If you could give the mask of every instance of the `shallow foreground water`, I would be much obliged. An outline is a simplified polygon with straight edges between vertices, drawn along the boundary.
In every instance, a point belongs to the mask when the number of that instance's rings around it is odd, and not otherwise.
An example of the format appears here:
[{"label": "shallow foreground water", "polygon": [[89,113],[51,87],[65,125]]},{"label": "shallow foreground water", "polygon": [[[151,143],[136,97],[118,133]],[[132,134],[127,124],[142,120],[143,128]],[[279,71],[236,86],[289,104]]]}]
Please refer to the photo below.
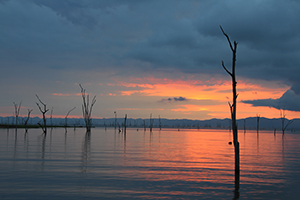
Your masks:
[{"label": "shallow foreground water", "polygon": [[156,129],[151,133],[142,129],[128,129],[126,134],[117,132],[113,129],[95,128],[90,134],[86,134],[85,129],[78,129],[74,130],[70,128],[67,133],[62,129],[49,129],[46,136],[38,129],[30,129],[26,135],[24,130],[14,130],[0,129],[0,199],[122,199],[297,199],[300,195],[300,133],[285,133],[284,137],[279,131],[276,135],[270,131],[260,131],[258,135],[255,131],[239,132],[241,163],[240,190],[238,194],[233,192],[235,188],[234,177],[234,146],[227,143],[233,139],[228,130],[190,130],[164,129],[160,131]]}]

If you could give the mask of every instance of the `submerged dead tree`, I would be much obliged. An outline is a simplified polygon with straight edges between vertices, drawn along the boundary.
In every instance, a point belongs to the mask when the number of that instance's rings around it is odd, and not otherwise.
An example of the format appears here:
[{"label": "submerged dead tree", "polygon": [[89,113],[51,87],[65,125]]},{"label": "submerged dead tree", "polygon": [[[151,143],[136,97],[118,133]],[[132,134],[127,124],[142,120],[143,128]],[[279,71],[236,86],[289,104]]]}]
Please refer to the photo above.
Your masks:
[{"label": "submerged dead tree", "polygon": [[68,127],[67,122],[68,116],[72,110],[73,112],[73,110],[77,108],[75,107],[74,107],[70,110],[69,110],[65,117],[65,130],[67,133],[67,125]]},{"label": "submerged dead tree", "polygon": [[160,115],[159,116],[159,128],[161,131],[161,127],[162,127]]},{"label": "submerged dead tree", "polygon": [[260,115],[258,114],[256,115],[257,121],[257,133],[259,133],[259,127]]},{"label": "submerged dead tree", "polygon": [[17,129],[18,123],[18,119],[20,111],[22,101],[18,104],[17,104],[14,102],[13,101],[15,112],[15,125]]},{"label": "submerged dead tree", "polygon": [[53,108],[54,110],[53,106],[51,109],[50,116],[50,125],[52,130],[53,128],[53,122],[52,124],[53,120],[52,122],[53,117],[52,119],[53,113]]},{"label": "submerged dead tree", "polygon": [[25,131],[26,134],[28,132],[28,128],[27,125],[30,118],[30,115],[33,110],[34,109],[28,109],[28,114],[26,119],[24,123]]},{"label": "submerged dead tree", "polygon": [[[279,107],[280,112],[280,116],[282,125],[282,132],[284,135],[285,131],[290,124],[294,122],[291,120],[286,119],[285,109],[284,111],[284,109],[280,109]],[[287,120],[287,122],[285,125],[285,121]]]},{"label": "submerged dead tree", "polygon": [[86,94],[85,89],[79,83],[79,85],[81,89],[81,93],[83,101],[82,108],[83,116],[86,127],[87,132],[90,132],[91,130],[92,124],[92,120],[91,116],[92,110],[93,107],[96,102],[96,95],[95,95],[90,104],[89,96],[90,95]]},{"label": "submerged dead tree", "polygon": [[238,42],[234,41],[233,46],[229,37],[224,31],[222,27],[220,25],[220,28],[222,32],[227,39],[231,50],[232,52],[232,68],[231,72],[227,69],[223,61],[222,60],[222,65],[225,71],[231,76],[232,82],[232,86],[233,100],[232,104],[228,101],[229,104],[231,116],[233,137],[233,141],[235,150],[235,187],[235,192],[238,196],[239,185],[240,169],[240,154],[238,138],[238,132],[236,120],[237,100],[238,95],[236,89],[237,82],[236,81],[235,70],[236,58],[237,46]]},{"label": "submerged dead tree", "polygon": [[38,123],[38,124],[42,129],[44,134],[48,133],[47,132],[46,119],[46,114],[49,110],[48,108],[47,110],[47,105],[41,101],[41,100],[37,94],[36,96],[39,101],[40,103],[40,105],[37,101],[36,103],[39,109],[43,116],[43,124]]},{"label": "submerged dead tree", "polygon": [[152,117],[152,112],[150,115],[150,122],[149,129],[150,127],[150,132],[152,132],[152,131],[154,120]]},{"label": "submerged dead tree", "polygon": [[124,132],[126,135],[127,122],[127,114],[125,114],[124,123]]},{"label": "submerged dead tree", "polygon": [[117,122],[117,115],[116,111],[114,111],[115,117],[115,123],[114,124],[116,130]]}]

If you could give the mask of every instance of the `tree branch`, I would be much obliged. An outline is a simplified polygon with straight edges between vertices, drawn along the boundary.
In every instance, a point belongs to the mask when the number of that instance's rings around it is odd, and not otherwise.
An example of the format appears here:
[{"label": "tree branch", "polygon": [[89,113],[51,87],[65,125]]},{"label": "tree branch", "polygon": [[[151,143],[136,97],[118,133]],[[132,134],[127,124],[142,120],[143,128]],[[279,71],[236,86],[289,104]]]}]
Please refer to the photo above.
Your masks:
[{"label": "tree branch", "polygon": [[77,108],[75,107],[70,110],[68,112],[65,118],[67,118],[71,111],[72,111]]},{"label": "tree branch", "polygon": [[[224,31],[221,25],[220,24],[220,28],[222,32],[227,39],[229,44],[232,51],[234,51],[234,49],[231,42],[229,37]],[[238,43],[234,41],[235,47],[237,44]]]},{"label": "tree branch", "polygon": [[222,65],[225,71],[231,76],[232,76],[232,74],[225,66],[224,62],[222,60]]}]

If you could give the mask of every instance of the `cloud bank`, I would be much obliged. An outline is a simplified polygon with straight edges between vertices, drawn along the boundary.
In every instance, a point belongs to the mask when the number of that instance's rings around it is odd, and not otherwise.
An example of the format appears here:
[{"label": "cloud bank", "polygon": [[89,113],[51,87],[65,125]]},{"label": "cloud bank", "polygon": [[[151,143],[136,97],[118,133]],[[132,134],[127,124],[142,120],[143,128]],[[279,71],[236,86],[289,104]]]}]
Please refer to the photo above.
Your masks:
[{"label": "cloud bank", "polygon": [[277,109],[281,109],[293,111],[300,111],[300,95],[298,95],[292,90],[287,90],[280,98],[276,99],[267,99],[251,100],[241,101],[244,103],[251,104],[254,106],[265,106],[272,107]]},{"label": "cloud bank", "polygon": [[[239,80],[249,79],[254,80],[275,81],[291,87],[280,99],[264,99],[250,100],[246,103],[256,105],[263,105],[273,107],[284,104],[289,110],[300,111],[296,103],[300,94],[300,83],[299,79],[300,69],[300,28],[298,24],[300,17],[300,2],[292,0],[239,1],[235,0],[218,1],[210,0],[179,0],[175,2],[171,0],[154,0],[150,1],[130,0],[90,0],[86,1],[78,0],[0,0],[0,70],[6,73],[0,73],[0,88],[6,98],[1,99],[4,107],[21,98],[26,102],[34,101],[34,94],[47,95],[55,93],[59,94],[76,93],[78,88],[72,89],[75,83],[92,84],[90,90],[96,93],[105,93],[95,86],[109,84],[114,77],[121,76],[125,79],[132,77],[146,77],[150,75],[178,79],[189,76],[196,76],[226,77],[226,73],[222,68],[221,63],[222,59],[228,67],[231,63],[231,53],[226,39],[219,29],[220,24],[231,38],[238,42],[236,72]],[[178,102],[181,100],[172,98],[166,102]],[[106,93],[117,94],[117,91],[105,91]],[[49,102],[54,101],[48,95]],[[134,94],[129,91],[128,95]],[[157,102],[159,98],[152,101]]]}]

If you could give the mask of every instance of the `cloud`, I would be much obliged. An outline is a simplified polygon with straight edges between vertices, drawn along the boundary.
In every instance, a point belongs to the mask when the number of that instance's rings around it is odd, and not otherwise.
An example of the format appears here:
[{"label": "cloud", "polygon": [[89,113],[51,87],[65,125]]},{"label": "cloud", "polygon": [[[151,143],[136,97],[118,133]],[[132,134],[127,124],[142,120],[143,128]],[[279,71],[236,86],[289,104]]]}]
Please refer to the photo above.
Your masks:
[{"label": "cloud", "polygon": [[251,104],[254,106],[264,106],[271,107],[279,109],[279,108],[282,109],[293,111],[300,111],[300,95],[294,94],[296,93],[292,90],[287,90],[280,98],[276,99],[267,99],[251,100],[241,101],[244,103]]},{"label": "cloud", "polygon": [[[222,26],[231,39],[238,41],[237,64],[236,73],[238,77],[238,87],[242,85],[240,80],[277,81],[291,88],[297,97],[300,93],[300,83],[298,75],[300,74],[300,28],[297,24],[300,17],[300,2],[291,0],[281,1],[272,0],[256,1],[243,1],[239,2],[235,0],[217,1],[179,0],[175,3],[171,0],[158,1],[120,0],[109,1],[103,0],[91,0],[87,1],[77,0],[0,0],[0,70],[5,72],[0,75],[0,89],[5,92],[2,103],[7,104],[19,98],[31,100],[24,92],[43,95],[47,93],[68,94],[76,93],[78,88],[72,89],[74,82],[93,82],[93,93],[109,94],[119,94],[122,90],[127,97],[145,90],[142,86],[125,88],[120,89],[119,93],[115,87],[105,87],[105,83],[111,83],[116,76],[125,78],[151,76],[162,78],[168,77],[173,80],[177,80],[194,75],[199,79],[199,85],[205,85],[202,80],[206,77],[216,77],[222,81],[231,80],[221,66],[222,59],[230,69],[232,55],[226,39],[220,30],[218,25]],[[180,91],[176,94],[172,93],[168,84],[160,93],[152,94],[153,89],[149,88],[146,94],[159,95],[158,99],[167,97],[164,102],[181,102],[172,97],[179,95],[183,95],[191,102],[193,98],[189,95]],[[267,105],[279,104],[275,98],[264,103]],[[58,87],[55,81],[62,81],[67,84]],[[214,91],[211,85],[207,85],[206,91]],[[190,93],[194,95],[195,87],[191,87]],[[199,94],[197,99],[205,98]],[[104,84],[99,87],[99,81]]]},{"label": "cloud", "polygon": [[180,97],[182,96],[178,97],[174,97],[165,99],[162,99],[158,102],[169,102],[167,103],[175,102],[179,102],[188,101],[188,99],[184,97]]},{"label": "cloud", "polygon": [[298,84],[293,83],[298,79],[291,74],[299,74],[300,61],[297,56],[300,49],[300,29],[295,25],[300,17],[300,3],[295,1],[248,1],[236,3],[234,0],[222,1],[215,3],[208,1],[179,1],[175,4],[171,1],[103,1],[93,0],[89,1],[71,0],[62,1],[52,0],[40,0],[14,1],[2,1],[1,8],[0,22],[3,27],[0,32],[3,53],[2,60],[12,60],[32,63],[57,69],[68,68],[103,69],[108,66],[112,66],[121,70],[130,63],[136,68],[167,68],[179,70],[188,73],[204,73],[224,74],[220,63],[222,59],[230,66],[231,57],[227,42],[219,28],[220,23],[233,40],[238,40],[237,74],[245,77],[286,81],[298,88]]}]

